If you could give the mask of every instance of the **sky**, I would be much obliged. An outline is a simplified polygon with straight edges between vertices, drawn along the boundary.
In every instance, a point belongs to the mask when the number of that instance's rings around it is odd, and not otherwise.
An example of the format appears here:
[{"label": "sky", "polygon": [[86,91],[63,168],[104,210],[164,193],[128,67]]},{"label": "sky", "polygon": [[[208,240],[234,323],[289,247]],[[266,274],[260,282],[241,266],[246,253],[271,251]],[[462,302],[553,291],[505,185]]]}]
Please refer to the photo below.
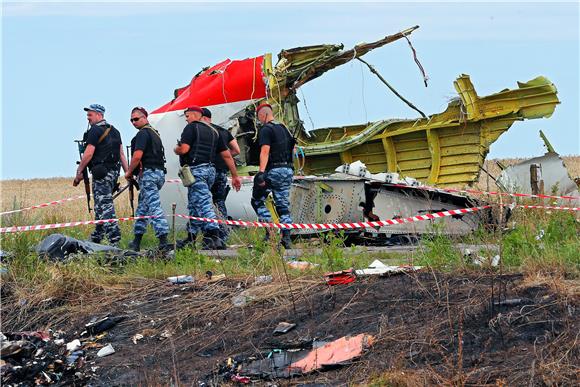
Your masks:
[{"label": "sky", "polygon": [[[556,85],[561,103],[551,118],[518,122],[492,145],[488,158],[531,157],[545,153],[538,132],[541,128],[561,155],[580,154],[579,105],[579,3],[497,2],[475,3],[275,3],[90,3],[2,2],[2,43],[1,162],[0,179],[72,176],[76,168],[77,150],[73,140],[81,138],[87,124],[83,107],[98,102],[107,108],[106,119],[121,131],[124,143],[128,143],[136,132],[128,120],[132,106],[144,106],[151,111],[171,100],[175,88],[186,85],[200,69],[227,59],[243,59],[298,46],[327,43],[344,43],[346,49],[360,42],[376,40],[414,25],[421,26],[410,37],[429,79],[427,89],[406,42],[401,40],[373,51],[364,57],[404,96],[427,114],[442,112],[456,94],[452,82],[461,74],[469,74],[479,95],[488,95],[544,74]],[[301,117],[308,129],[394,118],[414,118],[418,115],[398,99],[358,61],[353,61],[305,85],[299,92]]]}]

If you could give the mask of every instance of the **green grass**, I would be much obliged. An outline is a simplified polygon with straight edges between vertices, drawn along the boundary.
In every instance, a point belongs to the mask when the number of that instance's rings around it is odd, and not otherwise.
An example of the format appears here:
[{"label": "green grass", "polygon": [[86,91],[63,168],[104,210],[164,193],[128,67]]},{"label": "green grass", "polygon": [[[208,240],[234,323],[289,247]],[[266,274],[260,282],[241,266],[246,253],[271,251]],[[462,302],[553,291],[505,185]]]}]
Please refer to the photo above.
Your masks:
[{"label": "green grass", "polygon": [[[270,242],[263,242],[264,229],[238,229],[231,234],[229,243],[243,246],[238,249],[238,256],[218,259],[205,255],[203,251],[189,248],[178,251],[173,259],[169,260],[141,257],[131,259],[120,265],[109,264],[103,256],[79,256],[65,263],[56,263],[39,259],[34,251],[36,244],[49,234],[59,232],[81,239],[87,239],[94,226],[34,232],[26,232],[1,235],[1,249],[13,253],[13,258],[3,264],[9,271],[2,275],[3,287],[5,283],[14,291],[39,297],[68,296],[80,291],[129,282],[136,279],[152,279],[163,280],[169,276],[188,274],[201,278],[209,271],[216,275],[224,274],[228,277],[249,277],[261,275],[272,275],[275,280],[283,280],[285,276],[296,277],[307,275],[320,277],[327,272],[351,268],[365,268],[373,259],[380,259],[387,263],[411,263],[445,271],[480,269],[466,261],[456,246],[457,242],[485,245],[499,245],[505,270],[526,271],[560,272],[571,278],[578,278],[580,271],[580,223],[574,214],[563,212],[548,213],[539,211],[518,210],[510,223],[513,229],[500,235],[499,231],[479,230],[468,237],[453,239],[445,235],[442,230],[435,227],[432,236],[423,240],[419,249],[412,253],[399,254],[368,253],[354,247],[346,247],[344,234],[325,234],[320,236],[318,241],[301,243],[307,247],[320,247],[322,252],[305,255],[297,259],[311,262],[319,265],[305,271],[285,267],[278,248],[279,236],[274,236]],[[121,223],[122,236],[121,247],[126,247],[132,238],[132,223]],[[150,229],[143,239],[143,248],[152,248],[158,243]],[[61,221],[60,216],[50,215],[43,219],[38,219],[40,224]],[[30,220],[27,215],[19,215],[23,224]],[[540,230],[544,230],[544,237],[537,239]],[[184,238],[185,232],[179,232],[177,238]],[[490,250],[486,255],[490,257],[496,254]]]}]

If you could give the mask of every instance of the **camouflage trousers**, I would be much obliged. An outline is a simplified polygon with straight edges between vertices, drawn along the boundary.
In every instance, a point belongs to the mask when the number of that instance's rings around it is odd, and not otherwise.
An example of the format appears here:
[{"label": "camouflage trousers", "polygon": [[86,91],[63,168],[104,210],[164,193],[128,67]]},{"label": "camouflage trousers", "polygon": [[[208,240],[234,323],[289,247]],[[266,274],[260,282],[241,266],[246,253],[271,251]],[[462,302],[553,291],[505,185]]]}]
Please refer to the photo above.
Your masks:
[{"label": "camouflage trousers", "polygon": [[145,234],[148,224],[151,224],[157,237],[169,234],[169,228],[168,222],[161,207],[159,190],[163,187],[165,180],[165,175],[163,171],[158,169],[152,169],[146,168],[139,180],[140,190],[138,200],[138,205],[135,216],[156,216],[156,218],[135,220],[134,229],[134,234]]},{"label": "camouflage trousers", "polygon": [[[212,196],[210,190],[214,183],[216,175],[215,167],[211,164],[199,164],[201,165],[191,166],[190,169],[195,179],[195,183],[188,187],[188,208],[190,216],[216,219],[216,215],[212,203]],[[190,220],[187,228],[190,233],[197,234],[200,230],[205,231],[215,230],[219,229],[218,224],[209,222]]]},{"label": "camouflage trousers", "polygon": [[[216,177],[214,183],[211,188],[212,198],[213,196],[213,202],[217,209],[220,214],[217,214],[220,219],[227,219],[228,217],[227,210],[225,202],[229,191],[228,180],[228,171],[220,170],[216,170]],[[220,238],[223,240],[227,239],[229,233],[229,229],[227,225],[219,224],[220,232]]]},{"label": "camouflage trousers", "polygon": [[[259,221],[264,222],[272,222],[272,217],[265,204],[266,199],[269,193],[272,192],[276,210],[280,218],[280,223],[292,223],[292,219],[290,213],[289,192],[293,179],[293,172],[292,168],[282,167],[280,168],[273,168],[265,173],[266,186],[262,188],[255,185],[252,194],[251,204],[258,216]],[[289,230],[282,230],[283,235],[289,233]]]},{"label": "camouflage trousers", "polygon": [[[113,201],[112,192],[117,182],[119,175],[119,169],[115,168],[108,172],[106,176],[101,179],[93,179],[92,184],[94,203],[95,220],[110,219],[116,218],[116,215]],[[98,243],[106,236],[111,244],[115,244],[119,242],[121,238],[120,228],[117,222],[112,223],[98,224],[91,235],[91,241]]]}]

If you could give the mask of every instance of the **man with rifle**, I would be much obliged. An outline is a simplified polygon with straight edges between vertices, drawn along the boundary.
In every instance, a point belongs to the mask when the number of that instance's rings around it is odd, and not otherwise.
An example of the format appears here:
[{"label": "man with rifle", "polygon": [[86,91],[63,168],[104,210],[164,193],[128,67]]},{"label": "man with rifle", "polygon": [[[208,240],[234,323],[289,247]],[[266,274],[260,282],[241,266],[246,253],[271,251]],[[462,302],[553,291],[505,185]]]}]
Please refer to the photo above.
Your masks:
[{"label": "man with rifle", "polygon": [[[76,171],[76,176],[73,182],[73,186],[77,186],[82,180],[88,179],[86,168],[88,167],[93,177],[92,185],[94,198],[94,211],[96,220],[116,218],[112,194],[116,186],[119,175],[119,170],[122,165],[124,172],[128,167],[124,153],[120,134],[118,130],[108,123],[104,118],[105,108],[98,104],[92,104],[84,109],[87,113],[87,119],[90,126],[83,136],[84,147],[81,160]],[[91,241],[98,243],[106,236],[111,245],[117,246],[121,238],[120,229],[116,221],[111,223],[97,224],[91,236]]]},{"label": "man with rifle", "polygon": [[151,223],[159,242],[159,250],[169,249],[167,238],[169,231],[169,226],[161,206],[159,191],[164,185],[166,172],[164,150],[159,133],[149,124],[147,111],[141,107],[136,107],[132,109],[130,121],[138,131],[131,143],[131,161],[125,176],[130,185],[134,183],[136,177],[140,186],[136,216],[154,216],[154,218],[136,220],[134,227],[134,240],[129,244],[129,248],[139,252],[142,238],[147,229],[147,224]]}]

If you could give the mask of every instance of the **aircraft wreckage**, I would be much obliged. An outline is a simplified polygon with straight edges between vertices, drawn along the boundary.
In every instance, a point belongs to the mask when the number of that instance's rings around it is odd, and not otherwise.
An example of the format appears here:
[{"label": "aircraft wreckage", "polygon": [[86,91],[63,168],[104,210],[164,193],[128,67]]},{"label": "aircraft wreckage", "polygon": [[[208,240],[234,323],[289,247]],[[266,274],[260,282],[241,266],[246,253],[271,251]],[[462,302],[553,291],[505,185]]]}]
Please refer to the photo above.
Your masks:
[{"label": "aircraft wreckage", "polygon": [[[348,51],[341,45],[320,45],[281,50],[274,66],[271,53],[243,60],[227,60],[202,70],[184,87],[175,90],[173,99],[151,113],[150,121],[159,130],[166,145],[168,176],[176,177],[179,166],[169,144],[173,144],[186,124],[183,110],[192,105],[206,106],[212,111],[213,122],[230,129],[240,144],[241,152],[237,160],[240,174],[250,174],[257,170],[259,151],[257,141],[259,126],[255,117],[255,106],[267,100],[273,107],[277,119],[285,124],[295,136],[299,145],[295,165],[302,177],[295,179],[291,193],[292,216],[296,223],[314,223],[358,222],[367,219],[388,219],[438,211],[469,207],[478,204],[474,199],[442,191],[426,191],[419,188],[421,183],[441,187],[470,185],[476,181],[492,143],[516,121],[550,117],[559,101],[556,88],[547,78],[540,76],[527,82],[518,82],[518,87],[479,97],[468,75],[460,75],[453,84],[459,96],[450,101],[445,111],[427,116],[395,91],[373,67],[360,58],[370,51],[401,39],[406,40],[415,54],[409,38],[418,25],[371,43],[360,43]],[[365,63],[373,73],[408,105],[419,113],[421,117],[410,119],[387,119],[375,122],[306,131],[300,118],[296,93],[299,87],[332,69],[356,59]],[[444,231],[451,234],[466,234],[484,223],[494,223],[490,212],[436,220],[445,224]],[[246,181],[240,192],[229,195],[227,203],[230,216],[236,219],[255,220],[256,216],[250,204],[252,181]],[[162,202],[166,212],[171,212],[171,203],[176,203],[178,212],[187,210],[187,190],[179,184],[167,184],[162,191]],[[428,233],[433,227],[427,221],[370,230],[381,235]],[[409,185],[405,189],[395,183]],[[415,62],[422,68],[415,55]]]}]

